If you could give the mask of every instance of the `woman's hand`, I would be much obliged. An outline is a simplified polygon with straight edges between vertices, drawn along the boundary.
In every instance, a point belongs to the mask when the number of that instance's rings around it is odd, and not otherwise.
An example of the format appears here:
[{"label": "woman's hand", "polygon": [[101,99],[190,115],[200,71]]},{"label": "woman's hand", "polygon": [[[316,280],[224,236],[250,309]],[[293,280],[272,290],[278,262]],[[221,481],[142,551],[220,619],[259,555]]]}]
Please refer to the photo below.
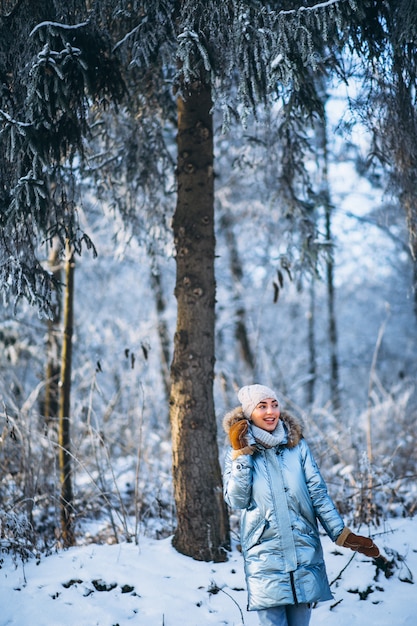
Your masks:
[{"label": "woman's hand", "polygon": [[236,450],[243,448],[248,445],[247,434],[249,425],[247,419],[243,419],[231,425],[229,432],[229,437],[232,447]]},{"label": "woman's hand", "polygon": [[248,433],[249,429],[249,423],[245,418],[236,422],[230,427],[229,432],[229,437],[231,445],[234,450],[233,454],[233,458],[237,458],[240,454],[253,454],[255,448],[251,445],[249,443]]},{"label": "woman's hand", "polygon": [[380,551],[371,538],[355,534],[350,531],[350,529],[345,527],[340,536],[336,542],[337,544],[350,549],[371,558],[378,558],[380,555]]}]

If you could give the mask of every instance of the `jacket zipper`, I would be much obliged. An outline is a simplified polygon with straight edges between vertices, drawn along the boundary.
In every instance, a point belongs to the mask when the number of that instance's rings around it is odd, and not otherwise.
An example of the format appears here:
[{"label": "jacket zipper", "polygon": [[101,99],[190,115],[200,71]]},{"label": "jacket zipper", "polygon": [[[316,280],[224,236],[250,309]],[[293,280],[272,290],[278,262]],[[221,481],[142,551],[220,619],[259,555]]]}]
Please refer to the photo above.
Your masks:
[{"label": "jacket zipper", "polygon": [[295,586],[294,580],[294,576],[293,572],[290,572],[290,577],[291,587],[293,595],[294,600],[294,604],[298,605],[298,601]]}]

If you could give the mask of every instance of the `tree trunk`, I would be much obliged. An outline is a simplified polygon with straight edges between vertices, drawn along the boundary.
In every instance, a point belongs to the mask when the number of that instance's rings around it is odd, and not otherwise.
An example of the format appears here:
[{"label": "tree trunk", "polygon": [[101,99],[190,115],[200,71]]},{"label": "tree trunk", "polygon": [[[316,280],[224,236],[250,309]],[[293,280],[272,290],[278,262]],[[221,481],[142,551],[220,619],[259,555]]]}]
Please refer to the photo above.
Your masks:
[{"label": "tree trunk", "polygon": [[[58,338],[58,328],[61,321],[61,301],[59,291],[55,291],[54,296],[53,317],[47,321],[47,340],[46,347],[47,355],[45,391],[42,413],[44,415],[46,424],[53,422],[56,426],[56,420],[59,413],[59,388],[60,366],[59,358],[60,352],[60,342]],[[52,273],[57,281],[61,281],[61,266],[59,258],[59,243],[55,241],[51,250],[48,262]]]},{"label": "tree trunk", "polygon": [[[330,349],[330,390],[332,403],[334,411],[339,411],[341,407],[339,376],[339,367],[337,351],[337,329],[335,309],[334,271],[333,250],[326,264],[327,290],[328,314],[328,322]],[[325,207],[326,237],[328,241],[332,241],[331,222],[331,209],[329,205]]]},{"label": "tree trunk", "polygon": [[417,212],[416,208],[417,206],[416,187],[415,185],[417,176],[413,177],[410,173],[408,176],[410,180],[411,184],[409,184],[407,192],[403,192],[401,199],[406,212],[407,220],[407,225],[409,236],[409,245],[412,261],[412,277],[413,305],[414,313],[417,321]]},{"label": "tree trunk", "polygon": [[417,321],[417,255],[416,257],[412,259],[413,279],[413,289],[414,301],[413,299],[414,305],[414,313]]},{"label": "tree trunk", "polygon": [[72,252],[67,244],[65,270],[64,315],[64,325],[61,364],[61,378],[60,383],[61,389],[59,413],[59,462],[61,493],[60,507],[61,515],[61,529],[64,546],[74,545],[74,538],[72,526],[72,505],[73,501],[72,480],[72,463],[70,445],[70,403],[72,360],[73,309],[74,287],[74,271],[75,265]]},{"label": "tree trunk", "polygon": [[243,361],[249,367],[252,378],[256,378],[255,371],[255,359],[251,347],[247,329],[246,316],[246,310],[242,300],[242,288],[241,283],[243,272],[236,241],[232,226],[230,217],[224,214],[221,221],[222,231],[224,231],[229,252],[230,260],[230,268],[233,280],[233,299],[236,309],[235,338],[238,342],[240,357]]},{"label": "tree trunk", "polygon": [[[328,329],[330,352],[330,392],[332,404],[334,411],[339,411],[341,405],[340,392],[337,327],[335,305],[334,274],[334,251],[331,249],[328,256],[326,264],[327,307],[328,309]],[[332,206],[328,174],[328,144],[327,121],[325,103],[327,98],[326,89],[326,84],[321,81],[320,86],[321,96],[323,104],[323,114],[319,121],[317,131],[318,141],[322,159],[321,172],[321,189],[325,220],[326,238],[327,242],[332,243],[333,239],[331,225],[331,218]]]},{"label": "tree trunk", "polygon": [[170,396],[170,377],[171,347],[168,327],[164,317],[166,310],[166,305],[161,282],[160,272],[155,259],[153,259],[150,276],[152,289],[155,299],[156,309],[158,320],[158,334],[160,342],[161,368],[161,374],[167,401]]},{"label": "tree trunk", "polygon": [[417,151],[416,147],[417,117],[414,103],[415,95],[415,90],[405,78],[406,74],[403,57],[396,52],[394,56],[394,62],[393,66],[396,77],[396,99],[395,114],[388,117],[389,128],[387,132],[391,131],[391,143],[395,166],[396,181],[400,191],[400,201],[404,207],[409,238],[409,246],[412,258],[413,269],[414,312],[417,318],[417,182]]},{"label": "tree trunk", "polygon": [[316,349],[315,328],[315,278],[312,277],[310,285],[310,303],[308,317],[308,342],[309,366],[307,388],[307,404],[310,405],[314,404],[316,378],[317,374]]},{"label": "tree trunk", "polygon": [[214,224],[213,139],[212,105],[210,88],[199,83],[191,86],[185,100],[178,98],[178,197],[173,223],[177,269],[175,293],[177,300],[177,320],[171,376],[170,417],[172,430],[174,491],[177,513],[177,527],[172,544],[179,552],[204,561],[224,561],[229,544],[229,526],[226,506],[223,499],[217,440],[217,431],[213,400],[215,312],[215,286],[214,267],[215,247]]}]

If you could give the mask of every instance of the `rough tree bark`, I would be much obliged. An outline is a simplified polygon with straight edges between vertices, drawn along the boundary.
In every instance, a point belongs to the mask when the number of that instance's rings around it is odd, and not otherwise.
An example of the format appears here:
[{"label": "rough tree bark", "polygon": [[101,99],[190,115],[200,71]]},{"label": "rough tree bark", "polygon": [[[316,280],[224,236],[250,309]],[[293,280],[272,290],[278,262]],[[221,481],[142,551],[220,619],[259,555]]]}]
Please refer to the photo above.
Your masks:
[{"label": "rough tree bark", "polygon": [[215,254],[214,215],[213,148],[212,100],[209,87],[197,82],[190,87],[185,99],[178,98],[178,190],[176,210],[173,221],[177,269],[175,293],[177,300],[177,323],[174,341],[174,351],[171,373],[170,418],[172,431],[174,491],[178,523],[172,544],[177,550],[198,560],[224,562],[229,544],[229,525],[227,511],[223,498],[213,397],[213,386],[215,355],[214,335],[215,319],[215,291],[214,258]]}]

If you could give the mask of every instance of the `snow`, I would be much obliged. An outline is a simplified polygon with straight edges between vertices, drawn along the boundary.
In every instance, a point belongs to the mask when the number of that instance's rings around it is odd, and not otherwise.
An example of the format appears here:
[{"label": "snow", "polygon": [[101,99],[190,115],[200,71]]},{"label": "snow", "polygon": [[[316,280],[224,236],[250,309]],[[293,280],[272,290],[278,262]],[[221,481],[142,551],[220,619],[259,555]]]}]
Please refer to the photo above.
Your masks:
[{"label": "snow", "polygon": [[[24,563],[14,561],[11,555],[4,553],[0,559],[0,626],[62,626],[75,624],[79,626],[123,626],[131,624],[146,626],[200,626],[205,625],[254,626],[258,623],[256,613],[246,611],[246,597],[242,556],[235,546],[227,562],[218,564],[197,561],[176,552],[170,538],[159,540],[140,537],[138,545],[131,543],[108,545],[81,545]],[[394,561],[393,574],[387,578],[371,560],[335,546],[325,535],[322,539],[329,580],[334,594],[334,601],[322,603],[313,610],[311,626],[325,625],[352,626],[365,624],[383,626],[414,626],[416,622],[417,595],[412,584],[417,571],[417,518],[409,519],[391,519],[370,533],[388,559]]]}]

